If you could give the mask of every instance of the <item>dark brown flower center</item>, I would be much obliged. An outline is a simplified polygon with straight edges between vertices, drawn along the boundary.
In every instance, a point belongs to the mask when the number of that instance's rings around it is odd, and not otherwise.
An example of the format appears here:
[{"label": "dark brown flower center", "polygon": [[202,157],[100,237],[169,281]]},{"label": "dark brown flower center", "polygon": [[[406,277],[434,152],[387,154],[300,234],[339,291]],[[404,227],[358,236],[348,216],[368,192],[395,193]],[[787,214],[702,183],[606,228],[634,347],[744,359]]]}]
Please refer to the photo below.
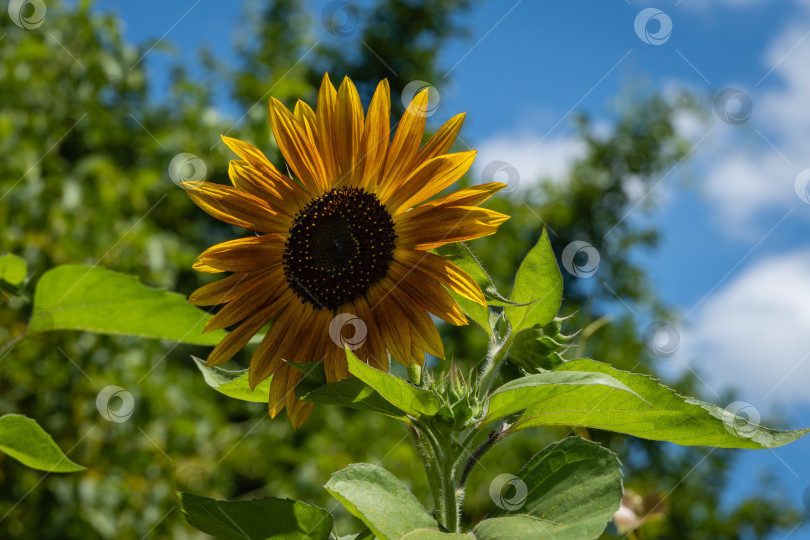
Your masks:
[{"label": "dark brown flower center", "polygon": [[283,269],[290,288],[304,301],[313,304],[316,308],[334,310],[340,306],[366,294],[369,288],[384,277],[393,258],[395,238],[393,219],[375,195],[360,188],[341,187],[334,189],[311,201],[296,215],[283,253]]}]

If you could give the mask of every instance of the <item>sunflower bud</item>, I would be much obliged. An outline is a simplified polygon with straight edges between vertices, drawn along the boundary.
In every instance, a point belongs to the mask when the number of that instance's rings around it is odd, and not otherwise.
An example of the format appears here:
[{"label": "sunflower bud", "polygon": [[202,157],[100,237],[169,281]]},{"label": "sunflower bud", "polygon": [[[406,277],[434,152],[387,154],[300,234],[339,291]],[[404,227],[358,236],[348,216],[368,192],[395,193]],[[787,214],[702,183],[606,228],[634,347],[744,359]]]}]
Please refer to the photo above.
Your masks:
[{"label": "sunflower bud", "polygon": [[557,317],[545,326],[522,331],[515,339],[509,354],[509,361],[518,366],[528,373],[536,373],[553,369],[566,361],[562,356],[567,349],[576,334],[568,335],[562,333],[562,323],[570,317]]},{"label": "sunflower bud", "polygon": [[473,389],[469,381],[453,363],[449,370],[441,374],[436,380],[427,380],[427,387],[440,399],[442,404],[439,412],[436,417],[445,425],[455,430],[462,430],[480,411],[480,407],[474,395]]}]

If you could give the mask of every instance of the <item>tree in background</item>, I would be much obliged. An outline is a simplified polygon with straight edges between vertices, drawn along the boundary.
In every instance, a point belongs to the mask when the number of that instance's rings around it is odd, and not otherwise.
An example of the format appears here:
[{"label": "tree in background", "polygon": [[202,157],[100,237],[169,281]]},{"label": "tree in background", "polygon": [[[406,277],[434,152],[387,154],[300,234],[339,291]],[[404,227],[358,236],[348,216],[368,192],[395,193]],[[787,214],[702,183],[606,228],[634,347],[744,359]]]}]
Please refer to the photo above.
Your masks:
[{"label": "tree in background", "polygon": [[[251,141],[280,162],[266,122],[268,97],[313,95],[323,71],[352,77],[361,89],[388,77],[395,96],[412,80],[439,80],[438,54],[444,44],[464,34],[463,14],[474,6],[470,0],[443,2],[380,0],[335,22],[334,13],[312,13],[291,0],[277,0],[249,5],[253,26],[237,43],[241,63],[232,69],[221,64],[214,52],[202,52],[208,73],[198,80],[177,66],[165,101],[151,100],[144,58],[151,44],[136,47],[124,41],[118,21],[84,2],[75,7],[51,0],[43,27],[27,31],[0,16],[0,93],[0,142],[5,158],[0,164],[0,216],[4,225],[0,250],[24,256],[36,277],[53,265],[80,262],[138,274],[144,282],[187,293],[203,283],[190,269],[195,256],[211,243],[234,236],[229,227],[201,215],[167,173],[169,162],[182,151],[202,158],[206,178],[224,182],[230,154],[219,141],[220,132]],[[231,401],[203,385],[189,355],[204,356],[204,348],[135,342],[128,338],[64,333],[29,337],[0,360],[0,412],[22,412],[38,420],[75,461],[96,464],[90,471],[70,476],[43,475],[0,456],[0,538],[181,538],[195,536],[176,512],[176,489],[229,499],[266,495],[293,496],[327,504],[326,494],[316,489],[333,471],[352,461],[383,462],[401,478],[423,478],[404,433],[378,417],[320,407],[299,434],[285,422],[269,422],[264,406]],[[596,136],[585,118],[577,125],[587,150],[564,183],[534,182],[526,177],[519,191],[494,202],[495,208],[513,216],[495,242],[480,241],[471,245],[500,282],[547,222],[557,254],[573,240],[591,240],[603,256],[597,276],[635,309],[662,317],[667,313],[628,254],[654,247],[655,229],[629,219],[603,238],[634,203],[627,189],[632,178],[647,187],[683,156],[685,148],[671,125],[680,106],[653,96],[622,110],[609,136]],[[739,538],[744,528],[763,538],[777,527],[794,524],[798,515],[774,491],[723,513],[716,511],[732,463],[727,452],[717,451],[669,495],[667,517],[651,535],[662,538]],[[670,491],[706,453],[698,449],[677,450],[632,438],[591,433],[592,437],[631,457],[626,466],[638,492]],[[621,313],[587,339],[584,351],[626,370],[641,359],[643,368],[656,371],[641,339],[638,321]],[[615,301],[608,289],[568,277],[567,294],[579,307],[576,317],[585,322],[599,319]],[[552,435],[534,429],[491,451],[483,466],[515,467],[546,444]],[[127,422],[107,422],[95,408],[96,394],[111,383],[125,388],[135,396],[136,410]],[[20,333],[28,317],[12,291],[4,291],[0,315],[0,343]],[[462,360],[476,338],[473,331],[442,327],[448,358]],[[225,118],[217,110],[216,81],[231,81],[224,94],[246,113],[242,120]],[[479,512],[489,504],[488,493],[470,493],[467,508]],[[425,481],[412,487],[422,497],[429,492]],[[374,444],[368,445],[368,430],[375,431]]]}]

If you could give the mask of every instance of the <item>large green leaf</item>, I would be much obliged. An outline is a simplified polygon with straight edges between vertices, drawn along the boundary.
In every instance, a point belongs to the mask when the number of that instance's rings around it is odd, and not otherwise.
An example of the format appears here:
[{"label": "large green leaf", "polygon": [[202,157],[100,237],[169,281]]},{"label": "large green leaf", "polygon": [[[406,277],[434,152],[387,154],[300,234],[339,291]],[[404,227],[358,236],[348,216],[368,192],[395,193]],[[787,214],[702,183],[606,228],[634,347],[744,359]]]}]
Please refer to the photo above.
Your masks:
[{"label": "large green leaf", "polygon": [[485,423],[529,408],[544,409],[561,409],[574,406],[586,411],[591,407],[597,407],[614,392],[627,393],[639,400],[640,396],[618,380],[608,375],[601,373],[575,372],[559,372],[555,371],[526,376],[506,383],[493,392],[490,398]]},{"label": "large green leaf", "polygon": [[265,498],[246,501],[222,501],[180,492],[182,514],[190,525],[207,534],[225,540],[245,540],[278,539],[289,540],[328,539],[333,525],[333,516],[325,509],[306,503],[289,499],[273,498]]},{"label": "large green leaf", "polygon": [[635,394],[616,389],[611,391],[598,403],[585,399],[587,392],[571,392],[568,399],[555,400],[530,407],[511,429],[519,430],[537,426],[550,425],[582,426],[624,433],[647,439],[668,441],[682,445],[701,445],[728,448],[774,448],[791,442],[810,432],[810,428],[788,431],[774,430],[752,423],[728,410],[693,398],[685,398],[648,376],[619,370],[605,364],[588,359],[581,359],[563,363],[553,372],[589,372],[609,375],[631,389]]},{"label": "large green leaf", "polygon": [[348,510],[365,524],[381,540],[398,540],[413,531],[421,529],[438,529],[439,525],[409,490],[392,474],[385,469],[376,465],[360,463],[351,465],[344,469],[333,474],[325,487]]},{"label": "large green leaf", "polygon": [[513,333],[517,333],[524,329],[536,326],[543,326],[551,322],[559,311],[562,298],[563,281],[547,233],[544,227],[541,237],[533,248],[528,252],[517,271],[513,288],[509,298],[513,302],[528,304],[524,306],[512,305],[505,305],[505,312],[511,323]]},{"label": "large green leaf", "polygon": [[63,265],[45,272],[37,284],[34,297],[34,313],[40,320],[48,322],[35,330],[76,330],[107,334],[123,334],[149,338],[165,339],[186,343],[204,345],[215,345],[226,335],[222,329],[203,334],[202,330],[211,315],[190,304],[182,295],[148,287],[138,282],[135,276],[115,272],[99,267],[76,265]]},{"label": "large green leaf", "polygon": [[13,254],[0,255],[0,279],[12,285],[16,286],[21,284],[27,275],[27,264],[25,260]]},{"label": "large green leaf", "polygon": [[272,377],[263,381],[251,392],[248,381],[248,370],[231,371],[223,369],[219,367],[207,367],[205,360],[192,356],[195,363],[202,373],[206,383],[219,392],[229,397],[244,401],[268,403],[269,399],[269,388],[271,383]]},{"label": "large green leaf", "polygon": [[478,538],[537,538],[545,536],[561,540],[579,540],[598,537],[602,533],[613,514],[620,507],[623,490],[622,485],[621,464],[615,454],[595,443],[576,437],[570,437],[560,442],[552,444],[533,457],[518,474],[517,478],[505,476],[506,481],[491,484],[490,493],[497,506],[491,518],[482,522],[473,530]]},{"label": "large green leaf", "polygon": [[0,450],[24,464],[32,468],[49,472],[74,472],[86,469],[66,457],[47,432],[34,420],[21,415],[9,414],[0,417]]},{"label": "large green leaf", "polygon": [[357,359],[353,353],[347,349],[347,357],[349,372],[373,389],[384,399],[389,403],[414,418],[429,417],[433,416],[439,411],[441,404],[438,398],[429,391],[415,386],[400,378],[374,368]]}]

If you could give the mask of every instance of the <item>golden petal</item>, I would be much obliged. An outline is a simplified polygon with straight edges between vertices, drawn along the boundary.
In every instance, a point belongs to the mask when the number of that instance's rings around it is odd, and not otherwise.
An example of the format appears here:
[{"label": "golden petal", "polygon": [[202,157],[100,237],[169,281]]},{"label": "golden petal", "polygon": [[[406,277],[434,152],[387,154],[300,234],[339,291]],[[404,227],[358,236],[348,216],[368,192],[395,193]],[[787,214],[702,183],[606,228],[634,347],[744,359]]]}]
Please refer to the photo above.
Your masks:
[{"label": "golden petal", "polygon": [[266,278],[271,270],[264,269],[257,271],[236,273],[203,286],[199,288],[190,295],[189,300],[192,304],[199,306],[211,306],[225,303],[244,294],[258,283]]},{"label": "golden petal", "polygon": [[394,261],[389,268],[389,276],[403,292],[415,302],[435,315],[449,323],[460,326],[469,323],[458,305],[449,293],[436,281],[414,271],[401,263]]},{"label": "golden petal", "polygon": [[434,279],[452,291],[476,303],[486,306],[486,300],[478,284],[465,272],[455,264],[441,256],[429,252],[398,249],[394,251],[394,259],[408,266],[430,278]]},{"label": "golden petal", "polygon": [[462,113],[455,116],[445,123],[428,141],[418,152],[414,166],[420,165],[426,161],[443,154],[446,154],[452,147],[464,121],[466,113]]},{"label": "golden petal", "polygon": [[387,348],[396,361],[407,367],[411,362],[411,353],[409,329],[409,322],[391,295],[383,297],[384,291],[378,287],[376,297],[370,297],[371,302],[376,306],[373,312],[375,327],[383,337]]},{"label": "golden petal", "polygon": [[214,349],[208,357],[206,364],[209,367],[218,366],[232,358],[240,349],[242,349],[256,332],[270,320],[270,314],[275,306],[268,306],[256,312],[245,320],[235,329],[228,334]]},{"label": "golden petal", "polygon": [[292,426],[296,430],[302,426],[310,416],[314,408],[315,404],[310,402],[304,402],[296,400],[296,408],[292,413],[288,412]]},{"label": "golden petal", "polygon": [[282,262],[282,257],[285,247],[285,236],[280,234],[268,234],[262,236],[241,238],[219,243],[205,250],[198,258],[195,267],[199,264],[208,267],[214,268],[220,271],[243,272],[260,270]]},{"label": "golden petal", "polygon": [[[251,178],[243,181],[250,183],[252,188],[263,189],[257,186],[264,186],[272,192],[281,194],[281,198],[288,204],[294,202],[296,206],[301,206],[310,200],[310,197],[300,185],[286,175],[282,174],[266,157],[259,149],[248,143],[222,135],[222,139],[230,149],[250,166],[242,166],[251,171]],[[236,185],[237,180],[230,176],[236,187],[242,188]],[[272,203],[273,199],[267,201]],[[258,172],[257,176],[254,171]]]},{"label": "golden petal", "polygon": [[370,104],[366,118],[361,148],[362,172],[360,186],[373,192],[382,173],[390,141],[390,89],[387,79],[383,79],[378,85]]},{"label": "golden petal", "polygon": [[400,248],[427,251],[449,243],[468,240],[492,234],[497,231],[498,227],[510,216],[479,207],[450,207],[435,209],[412,218],[409,217],[410,212],[397,217],[396,229],[398,237],[396,245]]},{"label": "golden petal", "polygon": [[335,132],[340,135],[333,142],[338,170],[338,177],[333,179],[333,186],[345,185],[352,186],[358,185],[362,170],[356,166],[360,159],[360,145],[362,140],[364,124],[363,110],[359,95],[352,81],[347,76],[341,84],[337,94],[337,100],[335,110]]},{"label": "golden petal", "polygon": [[476,155],[476,151],[468,151],[459,153],[442,155],[429,160],[414,171],[398,184],[388,200],[384,201],[391,212],[395,215],[419,203],[440,192],[455,182],[465,174],[472,164]]},{"label": "golden petal", "polygon": [[283,213],[265,201],[248,193],[229,186],[206,182],[199,186],[189,187],[186,191],[190,197],[196,204],[210,215],[222,221],[250,230],[269,233],[278,232],[287,232],[290,225],[289,218]]},{"label": "golden petal", "polygon": [[335,142],[336,136],[334,129],[335,110],[337,98],[337,93],[329,78],[328,73],[323,77],[318,96],[316,115],[319,140],[319,149],[330,186],[338,176],[337,159],[335,153]]},{"label": "golden petal", "polygon": [[407,176],[410,171],[408,167],[416,156],[423,137],[426,119],[425,111],[428,99],[428,88],[416,95],[404,113],[388,152],[383,174],[379,184],[378,194],[382,200],[386,200],[390,192],[396,188],[398,181]]},{"label": "golden petal", "polygon": [[[276,266],[275,271],[270,273],[266,279],[247,291],[238,298],[231,301],[212,317],[206,325],[204,331],[210,331],[229,327],[243,320],[262,307],[274,301],[281,295],[285,281],[285,277],[281,270],[280,266]],[[268,315],[272,317],[276,314],[272,313]]]},{"label": "golden petal", "polygon": [[410,327],[409,331],[412,342],[421,349],[439,358],[445,358],[443,344],[436,327],[426,310],[411,299],[408,295],[389,279],[385,281],[385,285],[378,285],[384,287],[388,295],[392,296],[409,321]]},{"label": "golden petal", "polygon": [[434,209],[450,207],[470,206],[477,206],[484,202],[506,186],[506,184],[495,182],[468,187],[432,200],[411,209],[405,214],[400,214],[400,216],[407,215],[411,218]]},{"label": "golden petal", "polygon": [[270,418],[275,418],[284,408],[288,391],[288,377],[295,370],[284,363],[274,374],[270,385],[268,405]]},{"label": "golden petal", "polygon": [[326,172],[322,160],[312,136],[284,106],[281,102],[271,97],[270,106],[270,121],[275,139],[287,163],[312,197],[318,196],[324,192],[327,186],[326,179]]}]

